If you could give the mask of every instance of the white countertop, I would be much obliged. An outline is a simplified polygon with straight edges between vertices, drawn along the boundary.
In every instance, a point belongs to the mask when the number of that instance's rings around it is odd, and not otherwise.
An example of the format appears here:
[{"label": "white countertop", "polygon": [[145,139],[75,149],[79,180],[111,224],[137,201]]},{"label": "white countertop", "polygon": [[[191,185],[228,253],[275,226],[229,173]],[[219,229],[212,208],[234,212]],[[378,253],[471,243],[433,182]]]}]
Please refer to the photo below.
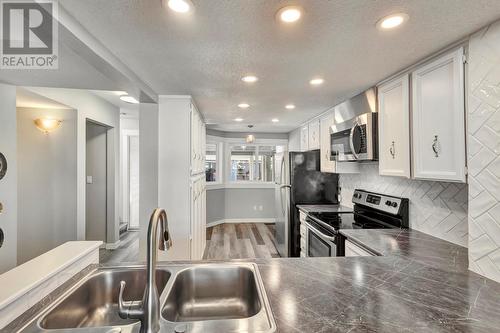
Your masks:
[{"label": "white countertop", "polygon": [[72,241],[63,244],[1,275],[0,276],[0,310],[6,306],[70,265],[91,252],[97,249],[102,245],[102,241]]}]

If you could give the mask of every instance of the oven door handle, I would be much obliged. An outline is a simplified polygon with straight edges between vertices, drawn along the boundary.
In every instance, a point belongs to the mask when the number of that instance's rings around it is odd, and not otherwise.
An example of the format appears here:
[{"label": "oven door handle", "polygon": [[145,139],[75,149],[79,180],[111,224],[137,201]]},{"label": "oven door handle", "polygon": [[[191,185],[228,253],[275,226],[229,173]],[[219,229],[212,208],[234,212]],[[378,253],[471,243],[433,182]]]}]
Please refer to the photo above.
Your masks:
[{"label": "oven door handle", "polygon": [[320,232],[320,231],[310,224],[306,222],[305,223],[307,228],[314,232],[315,233],[319,235],[323,238],[331,241],[334,242],[336,241],[336,237],[332,237],[324,234],[325,233]]},{"label": "oven door handle", "polygon": [[355,128],[359,126],[357,123],[351,128],[349,138],[349,142],[352,154],[356,160],[359,159],[359,155],[356,152],[354,148],[354,134]]}]

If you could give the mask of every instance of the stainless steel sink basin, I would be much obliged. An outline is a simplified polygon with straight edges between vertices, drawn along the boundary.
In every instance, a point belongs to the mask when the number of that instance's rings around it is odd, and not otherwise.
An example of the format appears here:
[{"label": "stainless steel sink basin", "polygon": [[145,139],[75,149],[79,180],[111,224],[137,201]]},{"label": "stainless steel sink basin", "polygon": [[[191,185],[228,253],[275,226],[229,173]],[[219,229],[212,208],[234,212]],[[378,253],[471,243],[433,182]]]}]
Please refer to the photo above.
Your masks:
[{"label": "stainless steel sink basin", "polygon": [[[157,265],[156,279],[158,291],[160,295],[161,312],[160,327],[161,331],[170,333],[178,331],[193,333],[256,332],[275,332],[276,326],[257,265],[249,263],[229,263],[215,264]],[[105,267],[97,269],[57,299],[20,331],[24,333],[70,333],[74,332],[85,333],[140,333],[140,321],[121,319],[118,315],[118,297],[120,281],[126,281],[124,301],[138,301],[142,299],[146,281],[146,272],[143,266],[123,266],[121,267]]]},{"label": "stainless steel sink basin", "polygon": [[174,322],[183,322],[222,319],[236,319],[252,317],[258,313],[262,307],[254,274],[252,270],[247,267],[233,266],[218,267],[214,266],[188,268],[178,273],[166,301],[162,314],[165,319]]},{"label": "stainless steel sink basin", "polygon": [[[99,271],[83,283],[66,298],[46,314],[40,322],[40,327],[44,329],[55,329],[72,328],[93,327],[116,326],[132,324],[138,321],[128,319],[128,320],[121,319],[118,315],[118,299],[119,285],[122,280],[126,282],[128,287],[125,292],[124,297],[125,300],[141,300],[144,292],[146,281],[146,273],[145,269],[114,269],[112,270]],[[156,282],[159,293],[163,291],[171,275],[170,271],[164,270],[157,270],[156,274]]]}]

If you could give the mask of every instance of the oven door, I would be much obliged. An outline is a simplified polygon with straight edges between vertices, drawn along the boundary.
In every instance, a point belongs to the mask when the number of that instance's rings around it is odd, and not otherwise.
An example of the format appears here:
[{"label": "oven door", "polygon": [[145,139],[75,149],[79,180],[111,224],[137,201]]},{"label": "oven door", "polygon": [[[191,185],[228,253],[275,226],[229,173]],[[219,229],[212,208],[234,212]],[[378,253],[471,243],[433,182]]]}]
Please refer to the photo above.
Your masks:
[{"label": "oven door", "polygon": [[333,257],[337,256],[337,239],[336,235],[333,235],[323,227],[312,221],[308,220],[306,223],[307,229],[307,257]]}]

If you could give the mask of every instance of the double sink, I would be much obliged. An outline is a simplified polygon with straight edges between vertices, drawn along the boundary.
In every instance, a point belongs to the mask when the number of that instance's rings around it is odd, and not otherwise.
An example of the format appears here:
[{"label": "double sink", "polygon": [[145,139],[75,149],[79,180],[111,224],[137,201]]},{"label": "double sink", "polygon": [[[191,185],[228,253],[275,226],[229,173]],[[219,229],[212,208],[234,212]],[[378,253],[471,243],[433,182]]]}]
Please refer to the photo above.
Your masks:
[{"label": "double sink", "polygon": [[[230,263],[226,264],[201,264],[164,266],[158,265],[156,272],[156,284],[160,295],[161,313],[160,326],[162,332],[274,332],[276,327],[257,265],[250,263]],[[124,293],[124,301],[138,301],[142,299],[146,283],[146,267],[137,266],[100,268],[93,272],[64,294],[25,328],[22,332],[50,332],[136,333],[140,333],[140,321],[120,318],[118,314],[118,299],[120,282],[125,280],[127,287]]]}]

